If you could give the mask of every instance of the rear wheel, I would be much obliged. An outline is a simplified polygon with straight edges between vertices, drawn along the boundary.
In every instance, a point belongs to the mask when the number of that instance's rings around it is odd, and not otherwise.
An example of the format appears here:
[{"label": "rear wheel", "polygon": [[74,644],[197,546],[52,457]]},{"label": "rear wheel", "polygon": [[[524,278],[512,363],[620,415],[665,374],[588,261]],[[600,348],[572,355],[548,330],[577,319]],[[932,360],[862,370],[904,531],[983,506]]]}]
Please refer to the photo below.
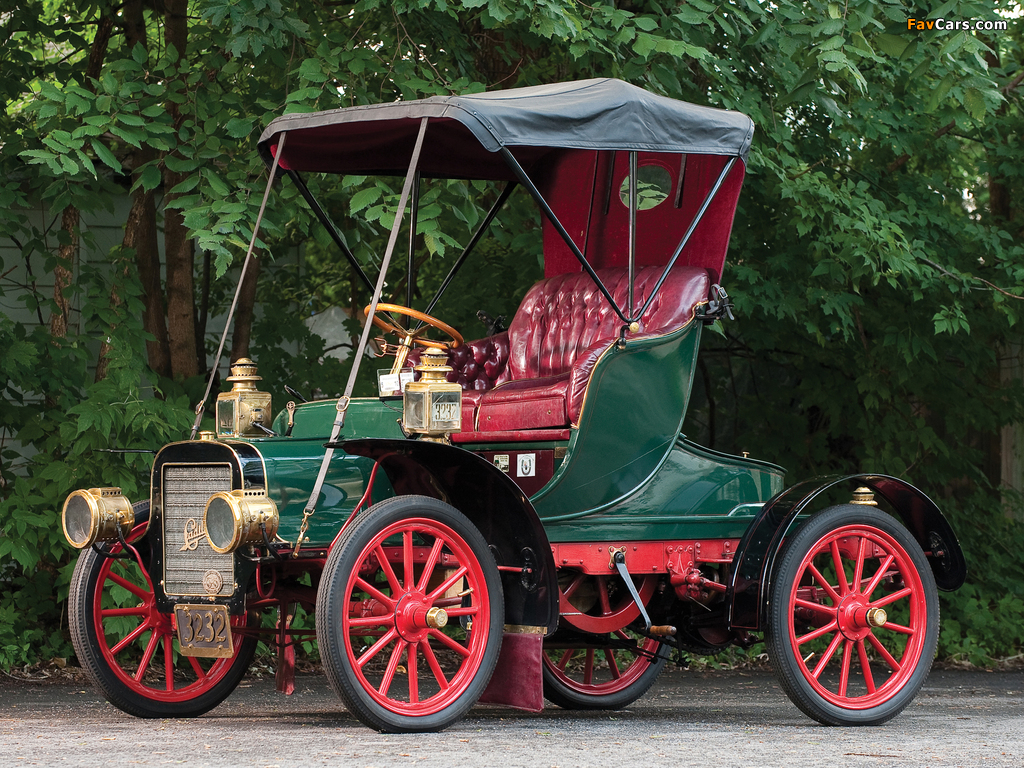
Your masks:
[{"label": "rear wheel", "polygon": [[389,732],[438,731],[457,721],[475,704],[490,680],[500,649],[504,618],[503,597],[498,570],[485,539],[464,515],[449,505],[427,496],[400,496],[377,504],[349,526],[331,552],[320,583],[316,612],[317,638],[329,682],[353,714],[371,728]]},{"label": "rear wheel", "polygon": [[603,637],[562,644],[555,638],[550,646],[545,646],[543,664],[544,695],[549,701],[565,709],[613,710],[622,708],[634,702],[650,689],[667,662],[669,650],[656,640],[644,638],[622,629]]},{"label": "rear wheel", "polygon": [[909,704],[926,680],[936,651],[939,623],[938,597],[933,575],[922,550],[910,533],[891,516],[870,507],[843,505],[818,512],[801,527],[786,546],[771,586],[767,648],[780,684],[798,707],[813,719],[828,725],[875,725],[893,718]]},{"label": "rear wheel", "polygon": [[[149,569],[150,551],[145,531],[149,516],[149,502],[139,502],[134,507],[136,524],[128,539],[140,556],[123,559],[106,558],[90,548],[82,551],[72,577],[69,598],[69,619],[72,641],[82,667],[111,704],[134,716],[153,718],[198,716],[215,707],[235,688],[247,670],[256,648],[257,640],[233,633],[234,653],[231,658],[211,659],[180,656],[173,615],[158,612]],[[232,629],[244,627],[247,622],[245,615],[231,617]],[[123,548],[118,542],[109,548],[110,554],[120,554]]]},{"label": "rear wheel", "polygon": [[[646,638],[626,628],[639,614],[639,609],[618,575],[603,576],[567,571],[559,575],[561,622],[566,629],[573,628],[583,632],[560,632],[545,644],[543,663],[544,694],[549,701],[565,709],[619,709],[629,705],[649,690],[667,661],[669,650],[656,640]],[[653,594],[658,576],[649,575],[634,577],[634,586],[643,601]]]}]

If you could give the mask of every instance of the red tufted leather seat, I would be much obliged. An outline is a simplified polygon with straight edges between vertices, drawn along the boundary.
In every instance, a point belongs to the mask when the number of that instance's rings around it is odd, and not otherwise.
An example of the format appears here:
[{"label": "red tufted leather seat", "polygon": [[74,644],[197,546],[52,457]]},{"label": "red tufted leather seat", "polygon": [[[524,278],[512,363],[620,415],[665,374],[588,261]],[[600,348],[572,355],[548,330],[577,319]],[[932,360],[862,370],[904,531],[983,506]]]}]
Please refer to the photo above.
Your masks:
[{"label": "red tufted leather seat", "polygon": [[[592,369],[601,355],[617,338],[622,322],[586,273],[557,274],[534,285],[524,298],[507,332],[470,342],[450,352],[448,363],[453,369],[447,379],[463,386],[462,432],[451,436],[454,442],[567,439],[569,425],[577,422]],[[630,339],[661,335],[677,330],[692,319],[697,306],[708,299],[711,278],[703,267],[674,267],[640,323],[640,332],[628,335]],[[627,272],[623,269],[604,269],[597,273],[620,307],[627,303]],[[657,266],[637,270],[633,306],[640,308],[664,269]],[[410,353],[408,365],[418,364],[419,350]]]},{"label": "red tufted leather seat", "polygon": [[[616,340],[622,323],[587,273],[572,273],[552,277],[535,284],[524,298],[507,332],[466,344],[448,356],[454,370],[448,379],[463,384],[463,432],[452,436],[455,443],[502,439],[556,439],[578,420],[590,374],[602,353]],[[640,331],[628,337],[632,339],[666,334],[679,328],[692,319],[697,305],[707,300],[711,281],[704,268],[675,267],[640,322]],[[619,305],[627,304],[627,270],[609,269],[597,273]],[[648,267],[637,271],[633,306],[641,307],[664,268]]]}]

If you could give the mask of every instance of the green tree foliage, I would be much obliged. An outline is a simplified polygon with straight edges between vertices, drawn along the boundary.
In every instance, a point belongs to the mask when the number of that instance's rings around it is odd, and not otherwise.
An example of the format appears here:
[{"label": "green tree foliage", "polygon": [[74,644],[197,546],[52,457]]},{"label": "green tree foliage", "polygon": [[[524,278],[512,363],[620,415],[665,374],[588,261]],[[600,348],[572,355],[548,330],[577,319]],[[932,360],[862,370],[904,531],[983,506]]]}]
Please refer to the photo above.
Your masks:
[{"label": "green tree foliage", "polygon": [[[998,429],[1021,420],[1024,391],[1001,376],[1000,357],[1016,330],[1024,281],[1019,209],[1024,165],[1020,143],[1021,29],[1015,17],[1006,31],[909,30],[920,9],[898,0],[726,2],[629,0],[587,5],[556,0],[425,0],[281,3],[276,0],[194,0],[184,14],[147,4],[40,0],[0,13],[0,243],[18,256],[0,266],[0,299],[33,315],[34,325],[0,319],[0,665],[68,651],[57,629],[71,561],[58,527],[59,504],[73,487],[121,484],[134,499],[146,493],[146,455],[102,453],[104,447],[152,449],[184,433],[206,363],[204,319],[230,302],[230,279],[249,241],[266,175],[253,147],[262,128],[278,114],[597,76],[616,76],[668,96],[745,112],[758,126],[724,278],[740,318],[706,337],[688,433],[715,448],[742,451],[786,465],[792,480],[823,472],[866,470],[905,476],[923,487],[957,522],[972,562],[972,582],[948,600],[942,652],[978,661],[1018,653],[1024,622],[1024,576],[1019,525],[1005,517],[992,455]],[[261,274],[252,352],[280,404],[283,384],[332,394],[342,390],[345,372],[300,320],[335,304],[355,313],[368,299],[288,182],[276,189],[260,235]],[[508,219],[499,223],[436,312],[471,335],[483,334],[475,310],[508,315],[539,271],[536,211],[516,192]],[[428,182],[418,223],[414,298],[424,305],[497,191],[465,184]],[[309,182],[361,263],[373,274],[393,218],[399,182],[354,178]],[[113,209],[127,191],[133,200],[121,246],[102,253],[81,221]],[[943,4],[926,17],[996,20],[1017,5],[991,0]],[[169,249],[165,283],[147,281],[147,223],[163,225]],[[387,287],[390,299],[404,304],[407,287],[397,265]],[[173,240],[181,224],[196,251]],[[303,245],[301,269],[292,254]]]}]

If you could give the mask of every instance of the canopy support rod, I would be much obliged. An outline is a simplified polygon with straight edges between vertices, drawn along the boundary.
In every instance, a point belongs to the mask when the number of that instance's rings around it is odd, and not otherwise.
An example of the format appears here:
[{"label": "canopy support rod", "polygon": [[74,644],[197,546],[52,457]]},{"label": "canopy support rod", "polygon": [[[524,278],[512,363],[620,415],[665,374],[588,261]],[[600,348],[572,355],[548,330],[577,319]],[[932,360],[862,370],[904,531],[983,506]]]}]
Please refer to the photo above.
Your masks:
[{"label": "canopy support rod", "polygon": [[706,196],[681,241],[673,253],[661,276],[653,287],[637,318],[642,317],[649,307],[689,240],[725,180],[736,163],[738,158],[734,156],[730,158]]},{"label": "canopy support rod", "polygon": [[585,258],[588,252],[590,234],[593,222],[594,199],[597,191],[598,169],[601,154],[600,150],[595,150],[594,167],[591,192],[586,223],[582,252]]},{"label": "canopy support rod", "polygon": [[253,229],[252,236],[242,268],[238,283],[225,323],[224,328],[203,398],[197,405],[195,411],[195,417],[190,436],[190,440],[194,440],[200,425],[207,401],[210,395],[214,379],[216,377],[226,340],[248,268],[254,257],[254,252],[260,226],[274,181],[285,142],[287,133],[283,131],[278,140],[265,191]]},{"label": "canopy support rod", "polygon": [[615,302],[607,288],[587,261],[538,189],[507,147],[502,147],[500,151],[509,166],[532,195],[572,252],[621,320],[625,323],[629,322],[622,311]]},{"label": "canopy support rod", "polygon": [[410,208],[410,222],[407,269],[406,307],[412,307],[414,288],[414,262],[416,233],[418,222],[418,212],[420,200],[421,174],[417,171],[414,178]]},{"label": "canopy support rod", "polygon": [[484,233],[490,225],[497,214],[501,210],[518,183],[514,181],[509,181],[502,190],[459,257],[448,273],[428,307],[424,312],[429,315],[437,304],[441,297],[478,243]]},{"label": "canopy support rod", "polygon": [[634,305],[634,289],[636,246],[636,232],[638,169],[638,154],[636,150],[631,150],[628,155],[629,175],[629,208],[628,231],[628,290],[627,311],[630,321],[638,321],[642,314],[633,317]]},{"label": "canopy support rod", "polygon": [[387,246],[382,261],[381,267],[358,346],[354,352],[353,361],[344,393],[336,405],[336,416],[318,475],[303,511],[303,516],[293,555],[297,555],[308,530],[309,519],[315,511],[340,432],[343,427],[360,366],[368,342],[373,321],[385,282],[387,270],[396,245],[404,214],[418,166],[428,121],[428,117],[422,117],[421,122]]},{"label": "canopy support rod", "polygon": [[333,222],[317,201],[299,174],[293,170],[287,170],[288,175],[296,185],[305,200],[318,219],[338,246],[365,286],[372,292],[375,286],[360,265],[340,234]]}]

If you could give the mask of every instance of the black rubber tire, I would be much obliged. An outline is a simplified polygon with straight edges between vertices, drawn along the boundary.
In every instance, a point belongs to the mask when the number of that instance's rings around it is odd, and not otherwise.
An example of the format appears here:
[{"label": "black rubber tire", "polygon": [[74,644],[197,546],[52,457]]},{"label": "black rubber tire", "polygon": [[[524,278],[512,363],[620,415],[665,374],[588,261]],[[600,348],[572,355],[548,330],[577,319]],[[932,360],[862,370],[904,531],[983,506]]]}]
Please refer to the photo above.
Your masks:
[{"label": "black rubber tire", "polygon": [[[564,710],[617,710],[628,706],[644,695],[655,682],[670,657],[671,649],[660,643],[656,649],[657,656],[638,677],[622,689],[607,693],[586,693],[571,687],[557,676],[546,659],[543,666],[544,697]],[[643,663],[640,659],[633,663]]]},{"label": "black rubber tire", "polygon": [[[126,713],[143,718],[186,718],[199,716],[217,706],[234,690],[248,669],[256,649],[257,641],[254,637],[245,637],[238,643],[236,655],[228,662],[229,668],[218,673],[219,679],[211,686],[192,697],[185,691],[176,701],[165,701],[151,697],[126,684],[111,667],[108,659],[102,651],[93,617],[94,599],[98,579],[106,558],[87,547],[81,552],[71,580],[69,598],[69,624],[71,639],[79,661],[87,675],[110,703]],[[149,501],[134,504],[136,532],[149,520]],[[143,534],[133,544],[138,550],[147,569],[150,562],[150,540]]]},{"label": "black rubber tire", "polygon": [[[808,716],[824,725],[843,726],[879,725],[898,715],[914,698],[927,678],[936,652],[939,629],[939,607],[937,590],[932,572],[920,545],[899,521],[884,512],[869,506],[846,504],[825,509],[809,518],[786,543],[772,577],[769,595],[766,635],[767,651],[778,681],[793,702]],[[801,653],[795,653],[790,633],[797,625],[790,622],[789,601],[794,580],[801,577],[803,559],[826,538],[845,528],[855,531],[860,525],[892,538],[883,546],[891,552],[899,550],[904,566],[895,561],[902,585],[917,582],[907,603],[915,602],[918,607],[918,626],[922,639],[917,651],[904,664],[914,664],[909,670],[891,674],[881,685],[872,680],[880,693],[891,681],[893,688],[873,706],[870,701],[856,702],[856,696],[835,694],[833,698],[848,701],[850,706],[841,706],[825,697],[811,685],[805,673],[807,667]],[[865,685],[864,699],[870,698],[871,691],[858,661],[861,683]],[[847,640],[846,630],[837,630],[833,634],[841,645]],[[855,681],[852,654],[847,667],[850,681]],[[885,664],[876,660],[874,669],[886,671]]]},{"label": "black rubber tire", "polygon": [[[350,524],[330,553],[319,585],[316,614],[317,637],[322,661],[329,682],[351,713],[367,726],[378,731],[391,733],[440,731],[461,719],[482,695],[495,668],[500,650],[504,623],[504,601],[499,572],[487,543],[476,527],[457,509],[436,499],[423,496],[407,495],[392,498],[376,504]],[[489,619],[484,628],[487,634],[482,643],[478,667],[463,691],[452,701],[437,711],[424,714],[406,714],[389,709],[371,696],[352,664],[343,631],[343,613],[349,611],[349,577],[359,566],[365,551],[378,535],[412,517],[435,522],[455,532],[469,550],[483,575],[482,584],[477,585],[474,595],[480,595],[481,587],[485,588]],[[390,618],[398,626],[393,613]]]}]

